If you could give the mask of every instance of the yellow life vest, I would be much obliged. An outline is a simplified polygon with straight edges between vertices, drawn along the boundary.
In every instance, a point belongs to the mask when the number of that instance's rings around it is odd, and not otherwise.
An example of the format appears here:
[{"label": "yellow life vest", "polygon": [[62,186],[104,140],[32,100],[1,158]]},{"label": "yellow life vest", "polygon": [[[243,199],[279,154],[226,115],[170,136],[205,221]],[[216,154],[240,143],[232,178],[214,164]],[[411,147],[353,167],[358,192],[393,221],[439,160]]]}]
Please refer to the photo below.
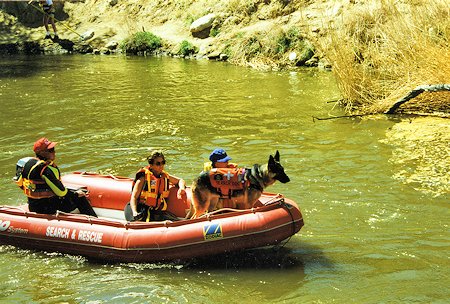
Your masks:
[{"label": "yellow life vest", "polygon": [[169,196],[169,176],[166,172],[162,171],[161,177],[156,177],[150,170],[150,166],[142,168],[137,173],[143,172],[145,175],[145,183],[142,190],[140,194],[140,202],[145,204],[151,207],[156,210],[167,210],[167,202],[166,200]]},{"label": "yellow life vest", "polygon": [[[43,171],[52,164],[36,158],[34,158],[31,160],[36,160],[36,163],[32,166],[28,172],[24,172],[23,172],[15,182],[23,191],[26,196],[30,198],[37,199],[48,198],[53,197],[56,195],[42,178]],[[40,178],[31,179],[30,177],[32,172],[37,169],[40,169],[39,176]],[[56,177],[60,180],[59,171],[60,170],[56,170],[58,173]],[[24,173],[25,173],[26,177],[24,177]]]}]

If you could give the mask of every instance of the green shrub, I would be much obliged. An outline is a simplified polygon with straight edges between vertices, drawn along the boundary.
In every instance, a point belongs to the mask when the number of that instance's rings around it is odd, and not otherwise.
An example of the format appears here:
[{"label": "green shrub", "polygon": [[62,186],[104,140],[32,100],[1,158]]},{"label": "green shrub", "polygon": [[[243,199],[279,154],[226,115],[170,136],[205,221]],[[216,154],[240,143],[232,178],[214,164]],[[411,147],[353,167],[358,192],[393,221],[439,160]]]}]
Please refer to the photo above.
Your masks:
[{"label": "green shrub", "polygon": [[156,50],[162,46],[162,42],[161,38],[149,32],[138,32],[125,39],[120,46],[123,51],[130,53],[136,54],[142,52],[152,52]]},{"label": "green shrub", "polygon": [[233,52],[231,45],[228,44],[223,50],[222,53],[227,55],[230,59],[231,56],[232,58]]},{"label": "green shrub", "polygon": [[212,37],[216,37],[220,32],[221,31],[217,28],[211,28],[210,32],[210,36]]},{"label": "green shrub", "polygon": [[186,17],[186,24],[190,25],[191,24],[197,19],[193,16],[194,15],[188,14]]},{"label": "green shrub", "polygon": [[197,52],[197,48],[189,42],[185,40],[183,40],[180,46],[180,48],[178,52],[178,54],[185,56],[188,56]]},{"label": "green shrub", "polygon": [[290,47],[292,41],[287,36],[283,35],[282,36],[278,38],[277,45],[275,51],[277,54],[281,53],[285,53]]},{"label": "green shrub", "polygon": [[290,50],[298,48],[302,49],[303,47],[303,38],[298,28],[294,27],[291,27],[287,32],[283,32],[278,38],[277,41],[277,45],[275,51],[278,54],[282,54]]}]

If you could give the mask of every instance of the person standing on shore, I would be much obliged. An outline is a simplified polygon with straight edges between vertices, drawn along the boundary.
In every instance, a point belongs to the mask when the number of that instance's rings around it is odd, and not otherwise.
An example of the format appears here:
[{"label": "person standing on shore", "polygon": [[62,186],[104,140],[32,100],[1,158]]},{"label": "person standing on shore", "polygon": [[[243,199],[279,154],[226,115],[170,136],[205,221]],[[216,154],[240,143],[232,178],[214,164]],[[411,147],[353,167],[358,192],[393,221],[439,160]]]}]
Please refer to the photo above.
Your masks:
[{"label": "person standing on shore", "polygon": [[52,26],[54,33],[54,40],[58,40],[59,39],[56,28],[54,14],[55,14],[55,10],[53,4],[53,0],[39,0],[40,5],[41,5],[44,12],[43,21],[44,26],[46,30],[45,40],[46,39],[51,39],[48,23],[50,22]]}]

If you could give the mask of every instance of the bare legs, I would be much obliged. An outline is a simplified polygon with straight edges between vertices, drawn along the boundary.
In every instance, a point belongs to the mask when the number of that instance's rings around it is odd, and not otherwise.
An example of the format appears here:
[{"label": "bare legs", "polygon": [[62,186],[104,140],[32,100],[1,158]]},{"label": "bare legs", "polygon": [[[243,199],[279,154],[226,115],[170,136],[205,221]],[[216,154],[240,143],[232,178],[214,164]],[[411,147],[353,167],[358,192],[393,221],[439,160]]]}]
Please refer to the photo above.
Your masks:
[{"label": "bare legs", "polygon": [[55,35],[55,38],[59,38],[58,37],[57,31],[54,19],[52,13],[52,16],[51,17],[48,13],[44,14],[43,20],[44,26],[46,30],[46,38],[50,38],[50,35],[48,23],[50,22]]}]

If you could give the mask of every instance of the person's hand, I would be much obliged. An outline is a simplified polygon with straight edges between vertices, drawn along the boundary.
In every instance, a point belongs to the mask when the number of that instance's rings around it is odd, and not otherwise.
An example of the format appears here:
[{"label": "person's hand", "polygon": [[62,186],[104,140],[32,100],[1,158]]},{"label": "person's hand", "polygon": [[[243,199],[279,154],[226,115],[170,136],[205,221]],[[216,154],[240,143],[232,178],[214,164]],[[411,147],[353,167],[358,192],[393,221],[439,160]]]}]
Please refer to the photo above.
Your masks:
[{"label": "person's hand", "polygon": [[77,197],[88,197],[89,193],[87,190],[80,189],[74,192],[79,196]]},{"label": "person's hand", "polygon": [[143,213],[142,212],[138,213],[137,211],[132,211],[133,221],[140,221],[142,219],[143,215]]},{"label": "person's hand", "polygon": [[177,197],[178,199],[182,199],[182,198],[186,197],[186,193],[185,189],[183,189],[179,188],[177,192]]}]

